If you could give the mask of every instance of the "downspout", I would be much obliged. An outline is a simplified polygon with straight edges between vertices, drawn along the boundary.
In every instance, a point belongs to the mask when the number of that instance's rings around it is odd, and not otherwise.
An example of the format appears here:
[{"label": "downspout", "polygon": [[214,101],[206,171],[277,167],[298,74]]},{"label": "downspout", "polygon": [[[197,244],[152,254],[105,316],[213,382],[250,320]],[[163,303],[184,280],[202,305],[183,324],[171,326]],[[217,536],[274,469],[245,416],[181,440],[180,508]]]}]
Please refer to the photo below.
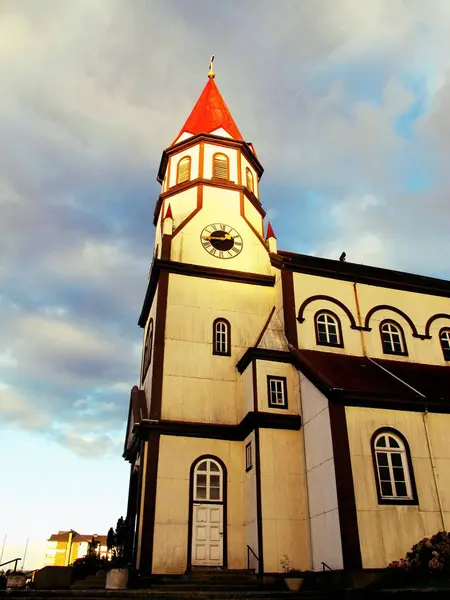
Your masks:
[{"label": "downspout", "polygon": [[445,517],[438,482],[438,477],[429,433],[427,417],[428,416],[427,401],[426,396],[387,369],[376,362],[369,357],[367,357],[369,361],[413,391],[424,400],[425,408],[424,412],[422,413],[422,417],[430,459],[438,504],[443,530],[447,532]]},{"label": "downspout", "polygon": [[358,323],[360,334],[362,348],[363,356],[367,356],[364,337],[364,333],[362,329],[363,325],[362,326],[362,321],[359,300],[357,286],[358,281],[353,282],[353,288],[356,306],[357,315]]}]

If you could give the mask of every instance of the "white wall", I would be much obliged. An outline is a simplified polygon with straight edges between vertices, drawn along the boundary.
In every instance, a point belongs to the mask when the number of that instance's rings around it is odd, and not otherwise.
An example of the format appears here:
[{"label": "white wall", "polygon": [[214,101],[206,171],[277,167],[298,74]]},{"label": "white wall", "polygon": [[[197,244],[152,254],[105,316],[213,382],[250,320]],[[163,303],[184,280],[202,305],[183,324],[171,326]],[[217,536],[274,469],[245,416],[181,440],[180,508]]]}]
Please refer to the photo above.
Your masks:
[{"label": "white wall", "polygon": [[328,401],[307,378],[300,374],[303,427],[305,446],[307,480],[311,534],[313,570],[322,570],[322,561],[327,563],[333,569],[343,569],[343,561],[334,462]]}]

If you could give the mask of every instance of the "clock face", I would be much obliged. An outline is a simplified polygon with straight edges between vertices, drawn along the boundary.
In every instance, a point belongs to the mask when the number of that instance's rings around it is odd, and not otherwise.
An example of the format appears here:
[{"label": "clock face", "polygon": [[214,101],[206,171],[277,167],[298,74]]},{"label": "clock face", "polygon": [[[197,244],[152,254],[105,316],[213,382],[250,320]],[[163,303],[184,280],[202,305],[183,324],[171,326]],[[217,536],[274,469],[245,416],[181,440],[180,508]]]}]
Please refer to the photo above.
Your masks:
[{"label": "clock face", "polygon": [[204,228],[200,236],[201,242],[205,250],[215,257],[225,259],[236,257],[241,251],[243,246],[243,241],[241,236],[235,229],[228,225],[221,223],[215,223]]}]

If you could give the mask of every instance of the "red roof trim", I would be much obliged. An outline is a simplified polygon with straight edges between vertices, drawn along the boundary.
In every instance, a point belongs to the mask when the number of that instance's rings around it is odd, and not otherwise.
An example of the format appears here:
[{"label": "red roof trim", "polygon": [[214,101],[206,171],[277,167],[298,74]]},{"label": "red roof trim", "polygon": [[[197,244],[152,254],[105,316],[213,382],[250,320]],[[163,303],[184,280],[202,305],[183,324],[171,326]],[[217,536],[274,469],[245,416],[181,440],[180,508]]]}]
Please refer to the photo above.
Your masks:
[{"label": "red roof trim", "polygon": [[395,361],[383,359],[370,360],[366,357],[324,352],[312,350],[301,350],[291,345],[289,347],[295,358],[299,368],[327,397],[336,399],[340,394],[344,400],[366,397],[372,397],[380,403],[384,400],[410,402],[422,410],[425,405],[431,405],[449,411],[450,405],[450,369],[445,366],[431,365],[406,361]]}]

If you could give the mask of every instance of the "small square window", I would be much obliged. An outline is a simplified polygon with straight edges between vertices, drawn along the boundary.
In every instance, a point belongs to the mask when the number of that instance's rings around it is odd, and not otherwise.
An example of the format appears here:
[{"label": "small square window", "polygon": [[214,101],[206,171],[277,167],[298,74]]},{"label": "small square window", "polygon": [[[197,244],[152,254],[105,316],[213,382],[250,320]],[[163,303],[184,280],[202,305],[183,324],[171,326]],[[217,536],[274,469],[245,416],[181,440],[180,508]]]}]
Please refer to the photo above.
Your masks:
[{"label": "small square window", "polygon": [[253,464],[252,459],[252,444],[250,441],[245,447],[246,468],[247,472],[252,469]]},{"label": "small square window", "polygon": [[279,377],[267,376],[268,388],[268,403],[269,407],[273,408],[288,409],[287,396],[287,392],[286,377]]}]

